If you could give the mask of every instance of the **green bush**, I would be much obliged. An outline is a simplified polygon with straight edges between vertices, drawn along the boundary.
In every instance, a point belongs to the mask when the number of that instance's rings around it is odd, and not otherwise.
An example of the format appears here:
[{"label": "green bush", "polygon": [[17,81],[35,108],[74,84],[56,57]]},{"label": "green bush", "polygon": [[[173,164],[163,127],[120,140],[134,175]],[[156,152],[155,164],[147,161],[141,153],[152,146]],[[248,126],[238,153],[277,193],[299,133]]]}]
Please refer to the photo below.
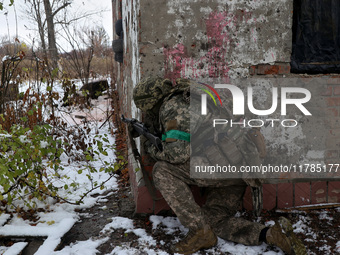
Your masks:
[{"label": "green bush", "polygon": [[[44,125],[37,125],[32,129],[18,125],[13,125],[9,133],[0,127],[0,189],[2,189],[0,195],[0,200],[6,204],[11,206],[13,199],[22,199],[27,207],[32,207],[35,205],[34,198],[43,201],[49,196],[73,204],[80,204],[87,194],[95,189],[99,188],[103,189],[105,183],[112,177],[116,170],[120,169],[124,163],[119,163],[109,162],[102,160],[101,155],[108,156],[108,150],[115,149],[110,145],[102,142],[108,142],[107,135],[96,135],[91,141],[90,146],[85,146],[84,154],[84,160],[88,163],[76,172],[81,175],[87,170],[87,177],[91,181],[91,185],[85,193],[81,195],[77,201],[70,201],[65,197],[61,197],[59,191],[63,189],[67,192],[71,193],[70,186],[76,189],[79,185],[73,181],[71,184],[59,185],[54,184],[56,179],[69,178],[61,172],[64,170],[60,157],[65,150],[69,145],[69,140],[53,135],[55,129],[50,125],[46,124]],[[93,181],[92,173],[104,171],[110,174],[108,179],[100,182]],[[98,168],[94,167],[91,163],[100,160],[102,166]]]}]

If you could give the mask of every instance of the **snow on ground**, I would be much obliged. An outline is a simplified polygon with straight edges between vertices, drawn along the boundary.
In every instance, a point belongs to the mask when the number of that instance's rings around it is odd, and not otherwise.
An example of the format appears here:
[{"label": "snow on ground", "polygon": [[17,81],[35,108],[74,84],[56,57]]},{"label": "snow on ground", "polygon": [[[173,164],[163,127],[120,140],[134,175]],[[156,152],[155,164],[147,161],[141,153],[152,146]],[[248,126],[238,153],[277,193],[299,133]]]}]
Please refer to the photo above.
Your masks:
[{"label": "snow on ground", "polygon": [[[114,247],[112,251],[109,252],[105,255],[125,255],[148,254],[163,255],[170,254],[165,251],[160,250],[157,246],[156,241],[153,237],[146,233],[144,229],[134,227],[132,220],[124,217],[113,217],[112,222],[108,224],[103,228],[102,233],[107,235],[112,232],[118,229],[124,229],[126,233],[133,233],[137,236],[139,244],[137,248],[130,246],[130,243],[123,243],[119,246]],[[218,243],[216,247],[206,250],[206,254],[221,254],[250,255],[258,255],[262,254],[267,255],[282,255],[282,251],[267,251],[269,247],[265,244],[258,246],[247,246],[225,241],[221,239],[218,239]],[[176,217],[149,216],[153,230],[158,229],[167,233],[170,234],[181,232],[182,235],[189,231],[182,226]],[[96,248],[108,239],[104,237],[96,240],[91,239],[87,241],[80,242],[65,248],[61,251],[54,253],[59,255],[76,254],[95,254]],[[178,236],[175,240],[176,241],[180,240]]]},{"label": "snow on ground", "polygon": [[336,244],[336,250],[340,255],[340,242],[339,240]]},{"label": "snow on ground", "polygon": [[[6,225],[0,229],[0,235],[47,236],[46,240],[36,254],[50,255],[69,255],[73,254],[92,255],[98,254],[98,247],[109,241],[109,234],[121,229],[127,234],[134,234],[138,242],[138,246],[131,247],[131,243],[124,242],[108,251],[105,255],[123,255],[148,254],[167,255],[166,251],[160,249],[156,239],[144,229],[135,227],[132,219],[121,217],[112,217],[111,222],[104,226],[99,236],[94,236],[87,240],[73,243],[59,251],[53,251],[63,234],[67,232],[79,218],[80,213],[76,212],[77,209],[88,208],[95,206],[101,206],[100,203],[107,201],[106,198],[118,189],[117,178],[111,178],[103,190],[98,189],[88,194],[81,205],[72,205],[65,203],[57,203],[52,199],[47,200],[49,207],[47,211],[37,213],[38,220],[23,219],[14,213],[13,218],[8,214],[0,214],[0,226]],[[90,111],[84,112],[73,111],[71,116],[63,115],[70,125],[81,124],[81,120],[75,122],[75,115],[81,115],[86,116],[95,131],[102,135],[107,134],[110,144],[115,144],[114,140],[107,125],[98,129],[105,120],[110,103],[105,97],[100,97],[93,102],[94,107]],[[218,239],[218,245],[206,251],[206,254],[261,255],[284,254],[278,249],[274,250],[265,244],[258,246],[246,246]],[[64,175],[68,177],[62,184],[70,184],[75,180],[79,185],[70,193],[60,194],[68,196],[70,200],[75,199],[88,190],[91,184],[86,171],[79,175],[77,170],[86,166],[80,162],[69,164],[67,156],[63,155]],[[184,228],[176,217],[166,217],[152,215],[149,219],[152,225],[152,231],[158,231],[173,236],[172,242],[176,242],[189,231]],[[306,224],[312,219],[307,215],[300,215],[298,220],[294,225],[295,233],[304,233],[307,237],[304,242],[315,242],[319,236]],[[27,243],[19,242],[11,247],[0,247],[0,254],[18,254]],[[105,172],[92,173],[92,182],[104,180],[109,176]],[[327,210],[319,214],[319,220],[327,220],[327,224],[332,224],[333,218],[328,215]],[[115,159],[114,151],[109,151],[107,156],[102,156],[102,160],[107,160],[113,163]],[[320,249],[321,254],[328,254],[330,246],[326,243]],[[337,241],[335,250],[340,254],[340,241]],[[94,163],[95,168],[101,168],[101,160]],[[266,226],[274,225],[274,221],[267,221]],[[165,241],[161,240],[160,245],[166,245]],[[97,135],[93,131],[90,135]],[[57,91],[62,92],[58,86]],[[15,201],[19,205],[20,201]]]},{"label": "snow on ground", "polygon": [[[46,200],[46,204],[36,201],[38,208],[45,208],[48,203],[48,211],[36,213],[39,221],[25,220],[13,211],[13,216],[6,214],[0,215],[0,235],[9,236],[42,236],[47,237],[45,242],[36,253],[44,255],[53,254],[53,250],[59,243],[62,236],[70,230],[79,217],[75,211],[84,208],[89,208],[95,205],[106,201],[106,197],[112,194],[118,187],[117,181],[115,177],[110,178],[110,174],[103,171],[98,171],[94,173],[89,173],[86,169],[88,162],[73,162],[69,163],[66,154],[61,155],[62,160],[61,164],[64,169],[61,173],[65,178],[55,180],[54,184],[62,186],[67,185],[70,187],[68,191],[62,190],[58,196],[65,197],[70,201],[77,201],[81,195],[91,190],[95,182],[99,183],[108,180],[105,184],[103,189],[98,188],[92,191],[88,194],[80,205],[74,205],[66,203],[56,203],[55,199],[49,198]],[[93,107],[88,110],[75,110],[71,114],[87,116],[88,120],[87,126],[91,127],[91,131],[87,139],[97,136],[106,135],[108,142],[102,141],[104,146],[108,146],[107,155],[100,155],[95,162],[90,162],[94,168],[98,170],[103,166],[103,161],[114,163],[116,158],[114,149],[108,147],[115,144],[115,139],[111,134],[108,121],[102,128],[98,129],[105,121],[110,110],[110,100],[105,96],[100,96],[97,100],[93,100]],[[90,250],[105,240],[95,241],[89,241],[81,244],[81,247],[86,247],[87,252],[81,253],[77,253],[67,252],[67,250],[78,250],[78,245],[68,247],[63,254],[95,254],[95,249]],[[1,255],[5,250],[7,254],[18,254],[17,250],[23,249],[25,243],[18,244],[10,248],[6,247],[0,247]],[[16,200],[12,203],[17,207],[26,208],[21,200]],[[28,88],[29,84],[25,84],[20,88],[23,92]],[[57,92],[62,93],[61,87],[55,86]],[[72,187],[71,183],[77,183],[77,187]],[[80,168],[84,170],[79,174]],[[41,91],[47,89],[42,87]],[[80,122],[71,124],[82,124]]]},{"label": "snow on ground", "polygon": [[9,248],[0,247],[0,252],[1,254],[10,255],[15,255],[20,254],[21,251],[26,247],[28,243],[24,242],[19,242],[14,244]]},{"label": "snow on ground", "polygon": [[76,244],[73,244],[64,248],[63,250],[59,251],[53,253],[53,255],[74,255],[78,254],[85,255],[92,255],[97,254],[98,250],[97,249],[99,246],[109,240],[107,239],[109,238],[102,238],[104,239],[95,240],[89,239],[91,240],[77,242]]}]

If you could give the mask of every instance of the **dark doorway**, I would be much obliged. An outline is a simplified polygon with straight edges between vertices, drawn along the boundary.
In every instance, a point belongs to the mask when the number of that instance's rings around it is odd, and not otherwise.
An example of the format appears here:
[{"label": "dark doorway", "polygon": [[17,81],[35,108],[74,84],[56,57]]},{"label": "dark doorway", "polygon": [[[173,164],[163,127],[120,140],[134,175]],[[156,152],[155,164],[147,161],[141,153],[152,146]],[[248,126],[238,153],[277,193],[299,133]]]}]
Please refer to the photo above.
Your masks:
[{"label": "dark doorway", "polygon": [[291,72],[298,73],[340,73],[340,0],[294,0],[293,21],[293,40],[291,66]]}]

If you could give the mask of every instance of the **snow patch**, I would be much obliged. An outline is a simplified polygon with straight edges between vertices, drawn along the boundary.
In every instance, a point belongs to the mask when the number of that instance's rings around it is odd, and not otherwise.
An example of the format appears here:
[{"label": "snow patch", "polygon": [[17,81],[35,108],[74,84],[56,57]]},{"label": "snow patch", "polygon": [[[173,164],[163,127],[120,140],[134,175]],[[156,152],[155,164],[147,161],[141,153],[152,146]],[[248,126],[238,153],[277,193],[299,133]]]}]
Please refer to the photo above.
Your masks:
[{"label": "snow patch", "polygon": [[145,229],[143,229],[139,228],[135,229],[133,224],[133,220],[127,218],[121,217],[117,216],[119,217],[114,217],[112,218],[112,222],[106,225],[101,232],[102,233],[114,232],[115,229],[124,229],[127,231],[124,233],[133,233],[140,238],[138,239],[139,243],[144,245],[149,244],[147,245],[155,246],[156,245],[156,241],[150,236],[146,233]]},{"label": "snow patch", "polygon": [[165,217],[153,215],[149,217],[150,222],[152,223],[153,229],[156,229],[161,227],[164,228],[165,233],[168,234],[172,234],[177,231],[179,230],[185,233],[189,230],[185,228],[176,217]]},{"label": "snow patch", "polygon": [[95,240],[91,239],[86,241],[79,241],[66,247],[60,251],[54,252],[53,255],[73,255],[71,254],[91,255],[98,254],[97,246],[98,247],[109,240],[109,237],[104,239]]},{"label": "snow patch", "polygon": [[7,249],[2,250],[0,247],[0,253],[6,255],[16,255],[21,254],[21,253],[25,247],[26,247],[28,243],[26,242],[16,242],[18,243],[14,243],[12,246]]}]

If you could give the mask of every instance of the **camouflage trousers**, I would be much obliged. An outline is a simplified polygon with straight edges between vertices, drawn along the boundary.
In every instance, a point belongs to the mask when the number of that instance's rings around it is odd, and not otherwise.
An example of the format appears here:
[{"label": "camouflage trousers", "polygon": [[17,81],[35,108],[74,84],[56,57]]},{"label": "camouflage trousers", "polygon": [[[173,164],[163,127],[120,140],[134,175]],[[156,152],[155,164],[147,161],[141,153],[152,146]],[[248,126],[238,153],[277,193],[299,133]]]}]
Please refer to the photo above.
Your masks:
[{"label": "camouflage trousers", "polygon": [[[164,161],[159,161],[154,165],[153,172],[153,176],[156,188],[160,191],[166,201],[184,226],[193,230],[201,228],[208,223],[217,236],[226,240],[247,245],[259,245],[259,236],[261,231],[265,226],[259,223],[249,221],[235,216],[236,212],[240,207],[246,187],[245,181],[238,179],[219,180],[207,179],[194,179],[190,178],[190,167],[189,163],[178,165],[171,164]],[[200,187],[207,187],[207,199],[204,206],[200,207],[195,201],[189,185],[197,185]]]}]

